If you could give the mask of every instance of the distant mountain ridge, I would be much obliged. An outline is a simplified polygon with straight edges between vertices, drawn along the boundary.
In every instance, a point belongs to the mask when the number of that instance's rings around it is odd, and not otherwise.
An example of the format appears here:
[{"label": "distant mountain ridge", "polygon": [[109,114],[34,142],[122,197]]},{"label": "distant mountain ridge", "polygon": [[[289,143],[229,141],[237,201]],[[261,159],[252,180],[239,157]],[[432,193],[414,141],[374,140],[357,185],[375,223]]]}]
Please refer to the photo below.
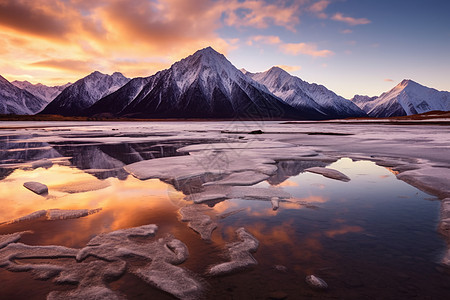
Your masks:
[{"label": "distant mountain ridge", "polygon": [[96,71],[77,81],[65,89],[39,113],[44,114],[56,114],[66,116],[74,116],[81,115],[83,110],[91,106],[100,99],[120,88],[130,80],[117,71],[111,75],[104,74]]},{"label": "distant mountain ridge", "polygon": [[37,97],[25,90],[17,87],[4,78],[5,77],[0,76],[0,114],[30,115],[32,115],[39,112],[48,102]]},{"label": "distant mountain ridge", "polygon": [[168,69],[159,72],[152,76],[142,79],[134,79],[114,93],[100,100],[84,112],[89,115],[105,112],[114,115],[124,116],[166,118],[278,118],[321,119],[327,118],[324,114],[310,109],[299,110],[289,105],[274,95],[264,86],[245,75],[230,63],[223,55],[208,47],[197,52],[175,63]]},{"label": "distant mountain ridge", "polygon": [[40,84],[32,84],[26,81],[15,81],[11,83],[0,75],[0,114],[51,114],[67,116],[133,117],[148,118],[213,118],[280,119],[296,119],[315,120],[354,117],[379,117],[402,116],[437,110],[450,111],[450,93],[429,88],[410,80],[405,80],[389,91],[378,97],[355,95],[352,99],[348,100],[336,94],[322,85],[306,82],[278,67],[273,67],[264,72],[252,73],[243,69],[239,70],[221,54],[208,46],[175,63],[168,69],[160,71],[151,76],[129,79],[118,72],[108,75],[96,71],[72,84],[50,87]]},{"label": "distant mountain ridge", "polygon": [[35,96],[47,102],[48,103],[54,99],[66,88],[71,85],[71,83],[67,83],[63,85],[57,86],[47,86],[40,83],[36,84],[33,84],[27,81],[16,81],[18,80],[10,82],[17,87],[25,90],[29,92]]},{"label": "distant mountain ridge", "polygon": [[423,113],[436,110],[441,111],[450,111],[450,92],[441,91],[423,86],[411,80],[404,80],[396,86],[394,88],[378,97],[356,96],[351,100],[365,111],[371,117],[389,117],[410,115]]},{"label": "distant mountain ridge", "polygon": [[260,83],[266,86],[273,94],[292,106],[300,110],[308,108],[313,109],[320,113],[325,115],[329,118],[362,117],[367,115],[359,107],[352,102],[337,95],[323,86],[306,82],[297,77],[291,75],[284,70],[278,67],[273,67],[265,72],[257,73],[251,73],[244,70],[245,74]]}]

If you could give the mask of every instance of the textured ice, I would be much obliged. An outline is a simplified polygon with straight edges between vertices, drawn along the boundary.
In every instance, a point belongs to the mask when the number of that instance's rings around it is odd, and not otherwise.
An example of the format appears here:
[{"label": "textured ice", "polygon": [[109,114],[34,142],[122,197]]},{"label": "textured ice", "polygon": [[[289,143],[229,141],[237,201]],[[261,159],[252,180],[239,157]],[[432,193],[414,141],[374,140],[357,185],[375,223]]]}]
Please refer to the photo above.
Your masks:
[{"label": "textured ice", "polygon": [[208,274],[214,276],[226,274],[257,264],[257,262],[254,258],[251,253],[256,252],[260,242],[243,228],[236,229],[236,233],[240,241],[232,243],[226,245],[228,252],[229,262],[222,263],[214,265],[209,268]]},{"label": "textured ice", "polygon": [[112,290],[108,287],[108,283],[117,279],[126,272],[126,261],[107,262],[99,260],[89,262],[85,262],[72,264],[61,271],[54,281],[60,284],[78,284],[77,289],[66,291],[51,291],[47,297],[48,300],[71,299],[77,299],[81,300],[88,299],[126,299],[126,297]]},{"label": "textured ice", "polygon": [[339,180],[347,182],[350,181],[350,178],[344,174],[336,170],[328,168],[320,167],[313,167],[311,168],[305,169],[305,171],[322,175],[328,178]]},{"label": "textured ice", "polygon": [[272,197],[271,200],[272,208],[273,210],[277,210],[279,207],[279,198],[277,197]]},{"label": "textured ice", "polygon": [[37,182],[31,181],[29,182],[25,182],[23,185],[23,186],[37,194],[41,195],[44,194],[48,193],[48,187],[44,184]]},{"label": "textured ice", "polygon": [[43,168],[50,168],[53,164],[52,160],[46,159],[45,158],[43,159],[32,162],[31,167],[34,169],[42,167]]},{"label": "textured ice", "polygon": [[221,180],[204,183],[203,186],[214,185],[245,185],[243,186],[253,185],[265,180],[269,178],[269,176],[265,174],[259,173],[252,171],[243,171],[245,172],[241,172],[233,173]]},{"label": "textured ice", "polygon": [[17,232],[12,234],[0,235],[0,249],[3,248],[9,244],[17,242],[21,237],[24,234],[29,234],[34,232],[30,231],[24,231],[22,232]]},{"label": "textured ice", "polygon": [[98,208],[96,209],[82,209],[74,210],[52,209],[48,209],[46,215],[48,220],[55,220],[72,219],[84,217],[93,214],[100,212],[103,208]]},{"label": "textured ice", "polygon": [[[215,157],[208,154],[202,155],[195,155],[161,158],[148,160],[131,164],[123,168],[137,178],[143,180],[152,178],[156,178],[169,180],[172,179],[181,180],[209,174],[210,175],[218,175],[229,174],[234,172],[255,171],[269,175],[275,173],[277,168],[272,160],[263,159],[247,156],[233,157],[231,152],[230,155],[219,155]],[[214,162],[210,161],[211,159],[214,159]]]},{"label": "textured ice", "polygon": [[445,236],[448,238],[450,243],[450,198],[446,198],[441,201],[440,216],[439,231]]},{"label": "textured ice", "polygon": [[61,192],[70,193],[80,193],[98,190],[106,188],[110,186],[110,182],[103,180],[98,180],[94,179],[92,180],[88,180],[77,182],[75,182],[63,185],[56,186],[50,187],[53,189]]},{"label": "textured ice", "polygon": [[181,152],[189,152],[207,150],[221,150],[242,149],[262,149],[275,148],[292,147],[295,145],[281,142],[276,142],[270,141],[272,142],[262,141],[249,141],[251,142],[229,143],[215,143],[192,145],[180,148],[176,151]]},{"label": "textured ice", "polygon": [[406,182],[424,191],[438,196],[443,198],[450,197],[450,172],[447,168],[432,167],[426,166],[419,169],[407,171],[401,173],[397,175],[397,178]]},{"label": "textured ice", "polygon": [[192,200],[196,203],[200,203],[205,202],[212,200],[227,199],[239,198],[246,199],[255,199],[269,201],[274,197],[281,199],[288,199],[292,197],[290,194],[284,191],[280,188],[272,187],[268,188],[264,188],[243,186],[210,186],[206,188],[205,187],[205,191],[200,193],[192,194],[186,197],[187,200]]},{"label": "textured ice", "polygon": [[188,225],[191,228],[196,232],[200,234],[202,239],[206,240],[210,240],[212,232],[217,227],[217,223],[213,222],[209,216],[204,212],[211,211],[211,209],[202,205],[195,204],[193,205],[186,206],[178,210],[182,217],[181,221],[189,222]]},{"label": "textured ice", "polygon": [[[127,271],[135,274],[150,284],[181,299],[198,299],[204,288],[199,278],[191,272],[175,265],[183,263],[188,257],[189,253],[185,244],[169,235],[155,241],[146,239],[155,235],[157,229],[156,225],[151,224],[133,228],[119,230],[98,235],[90,240],[86,247],[79,249],[75,249],[59,246],[30,246],[17,242],[25,232],[21,232],[10,235],[0,235],[0,267],[15,272],[31,272],[36,279],[47,280],[53,278],[56,283],[63,284],[76,284],[78,288],[68,291],[55,291],[48,294],[48,299],[121,299],[125,297],[109,288],[108,283],[117,279]],[[35,258],[51,260],[61,258],[73,258],[73,260],[61,264],[43,263],[27,263],[22,260]],[[143,266],[128,268],[125,259],[131,256],[140,258],[150,262]],[[93,259],[84,260],[89,257]]]},{"label": "textured ice", "polygon": [[306,282],[311,288],[320,290],[324,290],[328,288],[328,284],[322,279],[314,275],[307,275],[305,279]]},{"label": "textured ice", "polygon": [[55,275],[64,269],[64,266],[59,266],[47,264],[18,263],[17,260],[23,259],[42,258],[47,258],[51,259],[69,257],[75,257],[78,251],[79,250],[60,246],[31,246],[20,243],[11,243],[0,250],[0,266],[10,271],[17,272],[31,271],[38,277],[41,279],[47,279],[51,275]]},{"label": "textured ice", "polygon": [[58,209],[40,210],[32,213],[25,216],[14,219],[0,224],[12,224],[27,221],[38,219],[44,216],[48,220],[55,220],[72,219],[84,217],[93,214],[100,212],[103,208],[99,208],[95,209],[84,209],[72,210]]}]

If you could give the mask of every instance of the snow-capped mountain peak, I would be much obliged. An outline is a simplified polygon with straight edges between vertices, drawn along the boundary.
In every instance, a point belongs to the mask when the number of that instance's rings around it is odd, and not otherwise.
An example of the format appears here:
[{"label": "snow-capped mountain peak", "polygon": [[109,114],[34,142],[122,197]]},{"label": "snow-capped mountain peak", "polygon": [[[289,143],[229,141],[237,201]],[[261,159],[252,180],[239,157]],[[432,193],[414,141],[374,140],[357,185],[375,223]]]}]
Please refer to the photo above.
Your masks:
[{"label": "snow-capped mountain peak", "polygon": [[108,95],[117,90],[128,82],[130,80],[117,71],[111,75],[104,74],[98,71],[95,71],[87,76],[79,80],[65,89],[51,102],[47,106],[41,113],[44,114],[59,114],[67,116],[78,115],[86,108],[92,105],[100,99]]},{"label": "snow-capped mountain peak", "polygon": [[450,93],[426,87],[410,79],[406,79],[402,81],[389,91],[382,94],[381,96],[364,100],[365,99],[358,99],[361,101],[355,101],[355,103],[372,117],[385,117],[411,115],[436,110],[446,111],[450,110]]},{"label": "snow-capped mountain peak", "polygon": [[53,86],[48,86],[40,83],[34,84],[31,83],[27,81],[13,81],[12,84],[22,89],[26,90],[35,96],[43,100],[48,103],[58,96],[64,89],[70,85],[71,85],[71,83],[63,84],[65,85]]},{"label": "snow-capped mountain peak", "polygon": [[275,95],[290,105],[302,110],[307,109],[312,109],[331,118],[355,116],[365,116],[364,112],[351,102],[337,95],[323,86],[306,82],[297,77],[290,74],[281,68],[275,66],[264,72],[252,74],[247,74],[256,81],[264,85]]},{"label": "snow-capped mountain peak", "polygon": [[6,79],[0,76],[0,114],[6,114],[29,115],[34,114],[38,112],[45,106],[47,102],[35,96],[29,92],[16,86],[11,83]]}]

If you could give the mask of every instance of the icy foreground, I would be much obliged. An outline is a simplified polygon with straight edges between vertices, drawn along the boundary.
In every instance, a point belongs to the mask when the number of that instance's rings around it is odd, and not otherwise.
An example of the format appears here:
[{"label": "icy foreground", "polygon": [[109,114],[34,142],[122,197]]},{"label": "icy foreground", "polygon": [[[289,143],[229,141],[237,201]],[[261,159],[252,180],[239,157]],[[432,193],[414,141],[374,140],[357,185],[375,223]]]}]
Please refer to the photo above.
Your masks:
[{"label": "icy foreground", "polygon": [[[224,239],[223,218],[232,218],[243,210],[214,211],[215,207],[237,200],[243,203],[257,202],[267,208],[268,213],[283,213],[288,206],[303,204],[283,188],[289,177],[305,172],[315,172],[328,177],[327,181],[347,185],[358,179],[359,175],[342,168],[324,168],[330,163],[344,157],[372,162],[388,168],[400,179],[442,199],[439,230],[448,240],[449,216],[450,146],[450,132],[446,126],[409,126],[341,123],[337,124],[222,122],[178,123],[84,123],[66,123],[64,128],[58,123],[45,123],[45,130],[28,131],[11,128],[3,130],[4,135],[22,138],[1,140],[2,149],[9,149],[0,153],[2,165],[7,171],[36,163],[37,171],[44,171],[63,162],[100,178],[128,176],[134,180],[147,184],[149,179],[157,178],[169,184],[178,192],[184,192],[176,204],[175,219],[192,235],[188,241],[179,236],[179,228],[169,235],[158,236],[158,226],[147,225],[108,232],[95,236],[82,249],[57,246],[32,246],[19,242],[22,236],[33,233],[19,232],[0,236],[0,267],[12,272],[21,271],[30,272],[35,278],[73,284],[74,288],[68,291],[55,291],[47,295],[49,299],[102,297],[112,299],[120,299],[125,297],[111,287],[111,283],[128,273],[134,274],[145,283],[181,299],[199,299],[208,288],[208,280],[227,278],[243,270],[251,271],[260,266],[256,259],[264,244],[254,228],[227,228],[232,235]],[[61,220],[86,216],[89,221],[105,211],[77,210],[50,210],[46,209],[8,222],[7,226],[28,220],[42,221]],[[193,272],[185,262],[189,263],[189,250],[193,238],[195,243],[214,245],[220,257],[199,271]],[[137,143],[148,143],[157,148],[173,146],[165,155],[156,155],[155,148],[141,149]],[[76,143],[87,146],[63,150],[59,145],[65,143]],[[27,258],[46,258],[46,263],[31,263]],[[127,148],[126,156],[116,155],[116,147]],[[442,261],[443,266],[450,266],[449,251]],[[52,260],[68,258],[67,263],[57,264]],[[105,192],[106,188],[92,189],[90,185],[89,191]],[[85,191],[81,183],[74,191]],[[248,134],[259,129],[263,134]],[[25,148],[28,156],[20,156]],[[219,236],[224,242],[218,246]],[[62,186],[60,190],[70,193]]]},{"label": "icy foreground", "polygon": [[[95,236],[83,249],[76,249],[59,246],[30,246],[18,242],[21,236],[27,232],[17,233],[10,235],[0,235],[0,267],[13,272],[31,272],[36,279],[47,280],[53,279],[56,284],[68,283],[77,285],[77,289],[66,292],[53,291],[49,294],[47,299],[65,299],[69,298],[84,299],[125,299],[122,295],[110,289],[109,283],[119,278],[127,272],[134,273],[148,283],[181,299],[196,299],[202,294],[202,285],[193,274],[177,265],[185,261],[188,257],[188,251],[186,245],[170,236],[153,241],[153,237],[158,229],[157,225],[145,225],[139,227],[119,230]],[[37,264],[29,263],[21,264],[20,259],[45,258],[50,260],[61,258],[71,258],[72,260],[63,265],[48,263]],[[135,268],[129,268],[126,258],[132,256],[137,257],[151,261],[146,265]],[[145,238],[140,243],[133,238]],[[85,260],[89,257],[96,258],[93,260]]]}]

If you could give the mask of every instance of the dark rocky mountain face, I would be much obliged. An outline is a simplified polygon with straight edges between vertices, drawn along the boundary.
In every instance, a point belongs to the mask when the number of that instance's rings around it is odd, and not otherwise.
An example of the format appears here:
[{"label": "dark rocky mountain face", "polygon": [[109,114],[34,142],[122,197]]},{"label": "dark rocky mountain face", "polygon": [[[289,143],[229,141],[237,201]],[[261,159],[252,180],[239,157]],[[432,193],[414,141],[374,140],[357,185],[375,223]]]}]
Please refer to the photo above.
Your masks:
[{"label": "dark rocky mountain face", "polygon": [[131,117],[160,118],[209,118],[282,119],[323,119],[324,115],[312,109],[299,110],[285,103],[268,91],[266,87],[256,82],[237,69],[223,56],[211,48],[205,48],[186,58],[176,63],[170,68],[145,79],[133,80],[113,94],[100,100],[97,104],[86,110],[88,115],[94,115],[105,111],[115,115]]}]

